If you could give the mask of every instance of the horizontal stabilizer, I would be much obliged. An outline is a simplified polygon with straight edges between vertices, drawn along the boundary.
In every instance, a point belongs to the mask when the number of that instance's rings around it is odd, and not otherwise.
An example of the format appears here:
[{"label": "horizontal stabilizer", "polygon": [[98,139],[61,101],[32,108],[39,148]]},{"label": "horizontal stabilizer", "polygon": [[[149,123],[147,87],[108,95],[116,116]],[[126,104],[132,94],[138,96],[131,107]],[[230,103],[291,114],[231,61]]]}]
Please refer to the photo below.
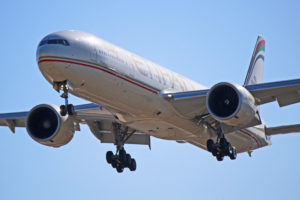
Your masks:
[{"label": "horizontal stabilizer", "polygon": [[283,126],[271,127],[265,128],[265,132],[267,136],[275,135],[279,134],[283,134],[294,133],[300,132],[300,124],[296,124],[294,125],[289,125]]}]

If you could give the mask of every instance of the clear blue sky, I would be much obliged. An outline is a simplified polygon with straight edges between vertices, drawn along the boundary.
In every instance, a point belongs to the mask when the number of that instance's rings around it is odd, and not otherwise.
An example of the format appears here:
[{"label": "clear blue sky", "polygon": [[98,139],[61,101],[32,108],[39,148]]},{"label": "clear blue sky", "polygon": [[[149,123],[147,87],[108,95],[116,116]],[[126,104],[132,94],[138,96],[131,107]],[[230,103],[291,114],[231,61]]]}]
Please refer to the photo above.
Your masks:
[{"label": "clear blue sky", "polygon": [[[7,112],[28,110],[37,104],[44,103],[61,104],[63,101],[41,75],[36,64],[35,55],[37,44],[43,36],[54,31],[73,29],[88,32],[184,75],[209,87],[220,81],[232,81],[238,83],[243,83],[258,33],[266,38],[265,70],[264,81],[271,81],[300,78],[300,6],[298,1],[209,1],[205,3],[198,1],[183,1],[179,3],[172,1],[58,1],[12,1],[2,0],[0,8],[0,53],[1,57],[0,74],[0,112]],[[300,134],[273,137],[273,145],[254,152],[252,159],[246,154],[238,154],[238,159],[234,161],[227,159],[223,162],[218,162],[208,153],[191,145],[159,140],[152,137],[152,151],[142,146],[127,146],[128,151],[138,160],[138,170],[132,173],[127,170],[122,174],[118,174],[105,162],[105,152],[114,149],[113,145],[101,144],[89,131],[87,127],[82,127],[82,132],[77,132],[73,140],[67,145],[57,149],[46,147],[35,142],[29,137],[24,129],[17,129],[15,136],[5,127],[0,127],[0,199],[115,199],[119,198],[132,199],[299,199],[300,179],[300,158],[299,154]],[[276,103],[263,106],[262,114],[266,123],[273,126],[300,122],[300,104],[279,109]],[[72,96],[71,101],[76,104],[85,102]]]}]

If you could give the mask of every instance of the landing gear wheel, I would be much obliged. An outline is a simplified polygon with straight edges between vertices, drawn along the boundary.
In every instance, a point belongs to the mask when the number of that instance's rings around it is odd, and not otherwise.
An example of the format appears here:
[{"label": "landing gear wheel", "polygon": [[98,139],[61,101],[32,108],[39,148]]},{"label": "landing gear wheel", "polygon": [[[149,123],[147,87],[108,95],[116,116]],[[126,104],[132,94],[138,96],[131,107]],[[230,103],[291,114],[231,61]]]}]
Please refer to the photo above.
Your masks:
[{"label": "landing gear wheel", "polygon": [[214,146],[212,150],[212,155],[215,156],[217,155],[218,151]]},{"label": "landing gear wheel", "polygon": [[130,155],[131,154],[126,154],[126,166],[130,167],[129,166],[131,165],[132,159]]},{"label": "landing gear wheel", "polygon": [[135,159],[131,159],[131,163],[129,167],[130,171],[135,171],[137,166],[136,167],[136,163]]},{"label": "landing gear wheel", "polygon": [[218,161],[222,161],[226,155],[227,156],[230,157],[231,161],[232,160],[236,159],[237,155],[237,153],[235,147],[232,146],[231,143],[226,140],[223,128],[223,124],[219,123],[216,131],[217,137],[216,143],[211,139],[207,140],[206,146],[208,151],[212,153],[213,157],[214,155]]},{"label": "landing gear wheel", "polygon": [[75,110],[73,105],[72,104],[68,104],[69,93],[69,89],[68,82],[66,79],[65,81],[59,82],[54,82],[53,86],[55,90],[57,90],[58,93],[61,89],[63,91],[62,95],[59,95],[65,100],[65,104],[60,106],[60,112],[62,116],[66,116],[66,114],[73,115],[75,115]]},{"label": "landing gear wheel", "polygon": [[235,147],[231,147],[230,154],[229,156],[231,160],[235,160],[237,158],[237,154],[236,149]]},{"label": "landing gear wheel", "polygon": [[207,140],[207,150],[210,152],[212,152],[214,147],[214,141],[212,139],[208,139],[210,140]]},{"label": "landing gear wheel", "polygon": [[112,132],[114,137],[114,143],[116,146],[116,152],[115,154],[109,150],[106,154],[106,159],[109,164],[114,168],[116,168],[117,172],[119,173],[123,172],[125,168],[129,168],[132,172],[136,170],[136,161],[132,158],[130,154],[126,153],[125,148],[124,150],[124,145],[129,138],[135,133],[135,130],[129,132],[129,127],[125,126],[125,127],[118,123],[113,122],[115,123],[112,123],[113,128]]},{"label": "landing gear wheel", "polygon": [[226,139],[225,138],[221,138],[220,141],[220,146],[222,150],[222,152],[226,155],[228,155],[229,151],[229,146],[230,146]]},{"label": "landing gear wheel", "polygon": [[221,155],[220,153],[216,155],[217,160],[219,161],[223,161],[224,158],[223,155]]},{"label": "landing gear wheel", "polygon": [[119,154],[119,158],[121,162],[125,163],[126,161],[127,156],[125,155],[127,155],[125,150],[120,150]]},{"label": "landing gear wheel", "polygon": [[115,168],[117,167],[117,161],[113,159],[111,165],[114,169]]},{"label": "landing gear wheel", "polygon": [[66,115],[68,111],[65,105],[61,105],[60,108],[60,113],[62,116],[66,116]]},{"label": "landing gear wheel", "polygon": [[106,154],[106,160],[108,164],[112,164],[113,160],[113,157],[114,155],[112,151],[108,151]]},{"label": "landing gear wheel", "polygon": [[124,169],[122,166],[117,166],[116,169],[118,173],[122,173]]},{"label": "landing gear wheel", "polygon": [[67,107],[67,111],[69,115],[75,115],[75,110],[73,104],[68,104]]}]

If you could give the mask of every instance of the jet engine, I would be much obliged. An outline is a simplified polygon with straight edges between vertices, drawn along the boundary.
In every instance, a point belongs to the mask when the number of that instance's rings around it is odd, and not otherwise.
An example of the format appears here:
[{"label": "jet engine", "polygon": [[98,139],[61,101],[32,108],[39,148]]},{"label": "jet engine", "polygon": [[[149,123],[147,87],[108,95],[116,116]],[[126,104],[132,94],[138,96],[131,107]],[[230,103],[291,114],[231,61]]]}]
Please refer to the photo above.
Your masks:
[{"label": "jet engine", "polygon": [[44,104],[40,104],[31,109],[27,117],[26,122],[26,128],[28,133],[32,139],[41,144],[54,147],[59,147],[68,143],[73,137],[75,131],[74,126],[73,120],[68,115],[64,116],[61,116],[59,107],[52,105]]},{"label": "jet engine", "polygon": [[241,127],[252,126],[256,125],[261,124],[260,118],[257,111],[257,107],[255,104],[255,100],[251,93],[247,89],[240,85],[232,83],[223,82],[217,84],[212,87],[208,93],[206,100],[206,105],[209,112],[213,118],[219,121],[228,125]]}]

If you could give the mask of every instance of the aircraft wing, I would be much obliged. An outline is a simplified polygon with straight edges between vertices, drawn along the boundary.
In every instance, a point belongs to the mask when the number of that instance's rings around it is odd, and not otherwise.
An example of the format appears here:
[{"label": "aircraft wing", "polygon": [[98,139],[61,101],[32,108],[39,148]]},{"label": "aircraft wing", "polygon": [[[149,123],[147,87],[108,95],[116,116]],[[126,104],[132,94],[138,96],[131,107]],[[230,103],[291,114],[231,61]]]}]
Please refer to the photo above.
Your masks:
[{"label": "aircraft wing", "polygon": [[[78,105],[74,106],[76,114],[74,120],[75,124],[78,124],[74,127],[77,131],[81,130],[79,124],[87,124],[94,135],[103,143],[114,143],[114,138],[112,132],[112,123],[117,121],[111,112],[99,105],[90,103],[91,104],[86,104]],[[24,112],[4,113],[0,114],[0,126],[7,126],[15,134],[15,127],[26,127],[26,119],[29,111]],[[150,136],[146,134],[138,132],[134,132],[132,136],[128,139],[127,144],[141,144],[150,146]]]},{"label": "aircraft wing", "polygon": [[[271,102],[277,101],[280,107],[300,102],[300,79],[296,79],[292,80],[273,82],[248,85],[244,87],[252,94],[256,101],[256,105],[260,105]],[[210,89],[202,90],[171,93],[164,93],[160,95],[169,101],[176,110],[178,112],[186,117],[193,118],[199,116],[203,116],[208,115],[208,111],[206,107],[206,96]]]},{"label": "aircraft wing", "polygon": [[[101,119],[99,120],[106,119],[113,119],[113,118],[112,114],[106,111],[101,112],[100,109],[101,107],[95,104],[82,104],[84,105],[80,105],[74,106],[76,113],[77,113],[76,118],[81,121],[85,120]],[[30,111],[26,111],[24,112],[4,113],[0,114],[0,126],[8,126],[14,134],[15,130],[15,127],[25,127],[26,119],[29,112]]]},{"label": "aircraft wing", "polygon": [[15,133],[15,127],[25,127],[25,123],[28,112],[16,112],[14,113],[6,113],[0,114],[0,126],[8,126],[13,133]]},{"label": "aircraft wing", "polygon": [[259,105],[275,101],[277,101],[280,107],[281,107],[296,103],[300,101],[300,79],[293,79],[295,80],[280,81],[276,82],[264,83],[252,85],[245,86],[246,89],[251,92],[251,94],[255,97],[256,101],[256,104]]},{"label": "aircraft wing", "polygon": [[169,101],[172,105],[180,114],[185,116],[186,117],[194,118],[195,116],[199,116],[203,115],[208,114],[208,112],[206,108],[206,96],[209,91],[209,89],[205,90],[202,90],[190,91],[171,93],[165,93],[161,94],[161,96]]}]

